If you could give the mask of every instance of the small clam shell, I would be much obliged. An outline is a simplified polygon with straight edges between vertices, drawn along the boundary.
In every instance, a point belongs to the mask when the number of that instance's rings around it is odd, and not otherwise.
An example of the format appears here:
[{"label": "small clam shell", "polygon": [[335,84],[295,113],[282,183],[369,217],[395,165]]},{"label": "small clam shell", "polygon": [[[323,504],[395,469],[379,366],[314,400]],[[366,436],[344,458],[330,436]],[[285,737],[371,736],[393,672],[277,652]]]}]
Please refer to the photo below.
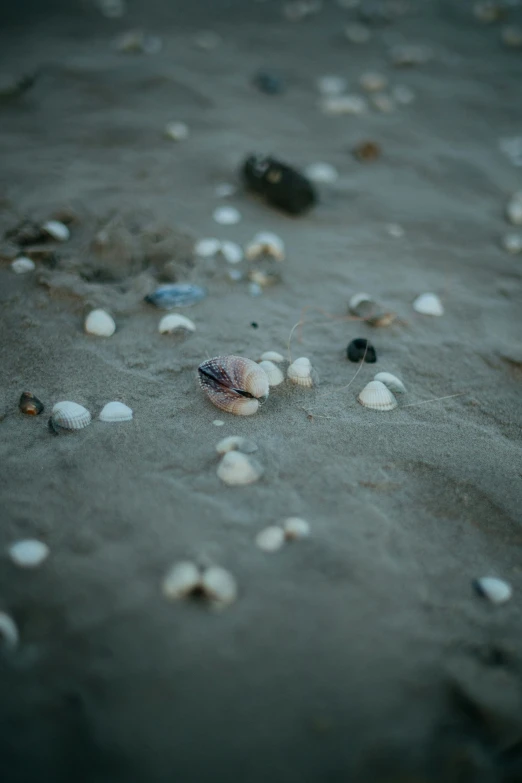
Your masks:
[{"label": "small clam shell", "polygon": [[287,371],[287,376],[290,381],[300,386],[311,388],[316,382],[310,360],[305,357],[300,357],[290,364]]},{"label": "small clam shell", "polygon": [[273,552],[279,550],[283,545],[285,541],[285,535],[283,529],[278,526],[269,526],[256,535],[255,542],[257,547],[266,552]]},{"label": "small clam shell", "polygon": [[234,602],[237,598],[238,591],[236,581],[230,572],[221,567],[215,566],[211,566],[204,571],[201,578],[201,587],[207,598],[211,600],[217,607],[224,607]]},{"label": "small clam shell", "polygon": [[233,264],[240,263],[243,259],[243,251],[239,244],[231,241],[226,240],[221,242],[220,251],[222,255],[228,263]]},{"label": "small clam shell", "polygon": [[522,225],[522,190],[513,195],[507,205],[506,210],[507,217],[510,222],[515,225]]},{"label": "small clam shell", "polygon": [[223,410],[236,415],[252,415],[258,410],[259,404],[265,400],[269,392],[269,385],[268,378],[265,372],[257,363],[245,358],[231,355],[213,358],[201,364],[198,369],[199,381],[201,387],[215,406]]},{"label": "small clam shell", "polygon": [[495,604],[501,604],[507,602],[512,596],[512,588],[508,583],[500,579],[493,577],[484,577],[474,580],[473,585],[475,589],[481,596],[486,598],[491,602]]},{"label": "small clam shell", "polygon": [[157,330],[162,334],[171,334],[177,331],[182,332],[195,332],[196,327],[192,320],[184,316],[177,314],[168,314],[161,319]]},{"label": "small clam shell", "polygon": [[91,421],[91,414],[86,408],[79,404],[69,401],[60,401],[53,406],[50,422],[52,426],[72,430],[78,430],[87,426]]},{"label": "small clam shell", "polygon": [[319,184],[330,184],[338,180],[339,176],[339,173],[335,167],[328,163],[322,162],[316,162],[308,165],[304,171],[305,175],[313,182]]},{"label": "small clam shell", "polygon": [[19,631],[13,619],[8,614],[0,611],[0,648],[12,651],[19,645]]},{"label": "small clam shell", "polygon": [[382,382],[374,380],[368,383],[358,395],[357,399],[363,406],[373,410],[384,411],[392,410],[397,407],[397,401],[392,393]]},{"label": "small clam shell", "polygon": [[250,262],[264,256],[268,256],[278,261],[284,261],[285,257],[285,246],[283,240],[278,236],[271,232],[259,232],[253,238],[249,244],[245,248],[245,256]]},{"label": "small clam shell", "polygon": [[233,225],[238,223],[241,219],[241,214],[235,207],[229,206],[222,206],[215,209],[213,213],[213,218],[219,225]]},{"label": "small clam shell", "polygon": [[177,307],[184,307],[194,305],[206,297],[206,290],[198,285],[187,283],[162,284],[155,289],[152,293],[146,296],[144,300],[159,308],[168,310]]},{"label": "small clam shell", "polygon": [[194,249],[194,253],[201,258],[209,258],[214,256],[221,250],[221,241],[216,238],[204,238],[195,243]]},{"label": "small clam shell", "polygon": [[193,563],[189,561],[182,561],[173,566],[168,572],[165,577],[162,584],[162,591],[165,597],[170,600],[175,600],[186,597],[198,589],[201,585],[201,574],[199,568]]},{"label": "small clam shell", "polygon": [[418,296],[413,303],[413,309],[417,312],[425,315],[436,316],[442,316],[444,313],[444,309],[440,299],[435,293],[425,293]]},{"label": "small clam shell", "polygon": [[40,541],[32,539],[18,541],[10,545],[8,549],[9,556],[14,564],[23,568],[36,568],[45,561],[49,554],[49,549],[47,545]]},{"label": "small clam shell", "polygon": [[394,375],[390,373],[386,372],[379,372],[374,376],[374,380],[383,383],[391,391],[397,393],[402,393],[406,392],[406,388],[401,380]]},{"label": "small clam shell", "polygon": [[283,523],[283,529],[287,540],[295,540],[305,538],[310,535],[310,524],[305,520],[300,518],[292,517],[286,519]]},{"label": "small clam shell", "polygon": [[264,360],[259,362],[259,366],[263,368],[267,375],[268,379],[269,386],[276,386],[281,384],[284,380],[284,375],[280,368],[276,364],[271,361]]},{"label": "small clam shell", "polygon": [[89,313],[84,322],[84,329],[86,333],[97,336],[105,337],[109,337],[113,335],[116,329],[116,325],[114,320],[110,314],[101,309],[95,309]]},{"label": "small clam shell", "polygon": [[23,392],[20,398],[19,405],[20,411],[25,414],[35,416],[41,414],[44,409],[44,405],[36,396],[29,392]]},{"label": "small clam shell", "polygon": [[174,141],[179,141],[187,139],[189,135],[189,128],[185,123],[181,122],[174,121],[168,123],[165,127],[164,133],[165,137]]},{"label": "small clam shell", "polygon": [[273,351],[267,351],[262,354],[259,361],[269,361],[277,363],[283,362],[285,361],[284,356],[277,352]]},{"label": "small clam shell", "polygon": [[247,485],[255,482],[263,475],[263,470],[261,466],[257,461],[238,451],[229,451],[223,457],[217,469],[217,475],[226,485],[233,486]]},{"label": "small clam shell", "polygon": [[50,220],[43,224],[42,229],[50,236],[55,240],[63,242],[68,240],[70,236],[70,232],[68,228],[64,223],[54,220]]},{"label": "small clam shell", "polygon": [[99,419],[104,422],[123,422],[132,420],[133,416],[133,412],[131,408],[119,401],[112,401],[105,405],[99,415]]},{"label": "small clam shell", "polygon": [[252,453],[258,450],[257,445],[252,440],[239,436],[229,436],[219,441],[215,448],[218,454],[223,455],[231,451],[238,451],[247,454]]},{"label": "small clam shell", "polygon": [[33,260],[25,256],[21,256],[12,261],[11,268],[15,274],[25,274],[35,270],[36,266]]}]

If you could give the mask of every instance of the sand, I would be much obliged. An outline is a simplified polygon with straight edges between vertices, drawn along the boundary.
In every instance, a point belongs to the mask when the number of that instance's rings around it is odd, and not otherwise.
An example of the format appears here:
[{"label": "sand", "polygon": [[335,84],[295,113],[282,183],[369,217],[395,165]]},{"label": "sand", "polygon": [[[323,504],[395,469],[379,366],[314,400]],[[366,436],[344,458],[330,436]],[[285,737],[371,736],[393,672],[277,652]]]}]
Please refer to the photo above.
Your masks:
[{"label": "sand", "polygon": [[[389,25],[373,27],[369,44],[349,46],[341,27],[358,13],[325,1],[322,12],[296,24],[282,18],[280,1],[135,2],[124,19],[108,20],[91,2],[15,3],[4,9],[0,43],[6,73],[40,72],[30,91],[1,103],[2,234],[22,219],[71,218],[71,240],[37,257],[35,272],[16,276],[9,266],[14,252],[4,242],[0,267],[1,324],[0,451],[2,498],[0,605],[19,625],[20,646],[0,659],[0,757],[4,783],[83,781],[90,783],[230,782],[269,783],[513,783],[522,779],[521,525],[520,394],[522,359],[520,305],[522,261],[501,249],[505,202],[522,184],[522,172],[499,148],[499,139],[521,135],[521,51],[501,47],[499,26],[476,23],[469,3],[419,2]],[[233,417],[214,408],[197,387],[196,366],[211,355],[235,354],[257,359],[264,350],[288,351],[288,335],[305,310],[305,325],[292,336],[291,356],[309,356],[321,380],[316,390],[278,386],[255,417]],[[299,167],[323,160],[339,169],[339,181],[320,188],[320,204],[305,217],[287,218],[241,190],[226,201],[215,196],[216,184],[235,181],[243,157],[257,151],[271,153]],[[246,283],[228,280],[225,263],[193,259],[193,242],[208,235],[244,243],[260,230],[276,231],[288,247],[280,284],[253,298]],[[415,91],[415,102],[391,112],[329,118],[320,112],[315,80],[330,73],[343,75],[357,94],[360,74],[374,69]],[[237,578],[238,601],[220,612],[197,600],[168,603],[161,593],[162,577],[174,562],[187,559],[224,566]],[[208,298],[182,313],[193,319],[198,331],[184,338],[157,334],[161,312],[142,301],[158,282],[175,279],[206,285]],[[231,434],[254,439],[265,475],[249,487],[226,487],[217,477],[216,441]],[[383,414],[360,407],[355,396],[379,369],[397,374],[408,388],[397,409]],[[309,521],[312,535],[268,555],[254,545],[260,529],[296,515]],[[359,290],[369,292],[398,316],[391,326],[377,329],[346,318],[348,298]],[[85,430],[55,437],[46,428],[53,403],[66,398],[87,406],[95,418]],[[21,538],[39,538],[52,552],[40,569],[26,571],[9,562],[6,547]],[[139,26],[164,40],[157,54],[123,54],[112,46],[116,35]],[[405,71],[389,65],[388,49],[401,41],[431,45],[433,60]],[[474,593],[471,581],[486,574],[503,578],[514,587],[511,602],[495,607]],[[83,317],[95,305],[110,309],[118,326],[113,338],[85,336]],[[377,349],[378,363],[360,368],[346,360],[346,345],[354,337],[368,337]],[[282,95],[262,95],[250,82],[258,69],[277,69],[287,88]],[[133,422],[111,425],[95,420],[104,403],[116,399],[133,408]],[[446,313],[432,318],[414,313],[412,301],[427,290],[440,295]],[[360,164],[350,153],[355,144],[370,138],[382,145],[382,158]],[[223,202],[238,207],[243,219],[235,227],[216,226],[211,212]],[[29,389],[47,406],[38,419],[18,413],[17,399]],[[178,144],[162,136],[167,121],[186,122],[191,134]],[[217,31],[223,42],[211,51],[196,47],[194,37],[201,29]],[[390,236],[389,223],[401,224],[404,236]]]}]

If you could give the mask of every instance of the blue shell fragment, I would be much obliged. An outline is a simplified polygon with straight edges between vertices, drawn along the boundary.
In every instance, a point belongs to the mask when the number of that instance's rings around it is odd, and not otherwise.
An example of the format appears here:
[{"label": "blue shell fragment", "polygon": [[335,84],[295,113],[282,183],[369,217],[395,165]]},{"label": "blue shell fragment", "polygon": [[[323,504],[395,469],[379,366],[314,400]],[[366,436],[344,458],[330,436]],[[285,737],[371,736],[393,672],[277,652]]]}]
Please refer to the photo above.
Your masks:
[{"label": "blue shell fragment", "polygon": [[162,284],[150,294],[145,297],[145,301],[149,302],[159,308],[168,310],[177,307],[187,307],[197,303],[206,297],[207,293],[203,287],[194,284],[186,283]]}]

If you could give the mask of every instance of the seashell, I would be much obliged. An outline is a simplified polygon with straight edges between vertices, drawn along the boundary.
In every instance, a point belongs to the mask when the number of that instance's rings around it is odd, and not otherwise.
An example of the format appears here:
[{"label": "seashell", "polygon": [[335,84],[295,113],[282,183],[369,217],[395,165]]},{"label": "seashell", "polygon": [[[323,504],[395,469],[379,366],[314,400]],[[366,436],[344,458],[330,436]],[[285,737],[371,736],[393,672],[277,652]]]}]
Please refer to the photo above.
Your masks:
[{"label": "seashell", "polygon": [[522,27],[514,25],[510,25],[503,28],[501,32],[501,39],[504,45],[510,48],[522,48]]},{"label": "seashell", "polygon": [[35,270],[36,266],[33,260],[25,256],[21,256],[12,261],[11,265],[11,269],[17,274],[25,274]]},{"label": "seashell", "polygon": [[239,244],[226,240],[221,242],[220,251],[223,256],[228,263],[235,264],[241,262],[243,259],[243,251]]},{"label": "seashell", "polygon": [[238,591],[236,581],[230,572],[221,567],[216,566],[212,566],[204,570],[201,579],[201,588],[207,598],[213,602],[216,607],[222,608],[234,602],[237,598]]},{"label": "seashell", "polygon": [[345,36],[350,43],[357,44],[363,44],[368,42],[371,37],[371,33],[367,26],[357,23],[353,23],[346,26],[344,32]]},{"label": "seashell", "polygon": [[354,148],[353,153],[356,158],[362,162],[369,162],[374,161],[380,157],[381,153],[381,148],[375,141],[363,141]]},{"label": "seashell", "polygon": [[370,96],[370,100],[373,106],[379,111],[383,113],[389,113],[395,110],[395,104],[393,98],[389,95],[385,93],[375,93]]},{"label": "seashell", "polygon": [[125,0],[98,0],[98,5],[101,12],[104,17],[114,19],[123,17],[127,11],[127,8]]},{"label": "seashell", "polygon": [[345,92],[347,88],[347,82],[345,78],[337,75],[327,75],[320,77],[317,81],[317,87],[320,94],[326,96],[338,96]]},{"label": "seashell", "polygon": [[277,352],[271,351],[267,351],[262,354],[259,361],[268,361],[278,363],[285,361],[284,356]]},{"label": "seashell", "polygon": [[278,261],[284,261],[285,257],[285,248],[283,240],[275,234],[270,232],[258,232],[244,250],[247,260],[252,261],[264,256],[268,256]]},{"label": "seashell", "polygon": [[393,47],[390,52],[390,58],[393,65],[397,67],[407,67],[425,64],[432,58],[432,52],[430,48],[421,44],[401,44]]},{"label": "seashell", "polygon": [[474,580],[472,584],[479,595],[486,598],[491,602],[495,604],[501,604],[507,602],[512,596],[512,588],[508,583],[500,579],[493,577],[483,577]]},{"label": "seashell", "polygon": [[328,96],[322,101],[321,108],[323,113],[331,116],[352,115],[361,115],[367,111],[367,102],[364,97],[353,94],[348,95],[334,96]]},{"label": "seashell", "polygon": [[510,222],[515,225],[522,225],[522,190],[513,195],[509,202],[506,208],[507,217]]},{"label": "seashell", "polygon": [[9,556],[13,563],[18,566],[24,568],[36,568],[46,560],[50,551],[48,546],[44,543],[40,541],[32,539],[18,541],[10,545],[8,549]]},{"label": "seashell", "polygon": [[59,428],[71,430],[77,430],[82,429],[88,425],[91,421],[91,414],[86,408],[79,404],[69,401],[60,401],[54,405],[49,423],[50,427],[55,431]]},{"label": "seashell", "polygon": [[206,297],[206,290],[198,285],[187,283],[176,283],[161,285],[150,294],[145,297],[145,301],[150,303],[161,309],[171,309],[175,307],[180,307],[191,306],[199,302]]},{"label": "seashell", "polygon": [[90,312],[86,318],[84,324],[84,329],[86,333],[97,336],[105,337],[109,337],[113,335],[116,329],[116,325],[114,320],[110,314],[101,309],[97,309]]},{"label": "seashell", "polygon": [[68,227],[63,223],[55,220],[51,220],[44,223],[41,229],[48,234],[51,238],[61,242],[67,241],[70,237],[70,231]]},{"label": "seashell", "polygon": [[158,327],[158,331],[162,334],[171,334],[176,331],[183,332],[195,332],[196,327],[193,321],[186,317],[176,313],[177,314],[169,314],[164,316],[160,321]]},{"label": "seashell", "polygon": [[215,195],[219,198],[226,198],[234,195],[237,190],[236,186],[230,183],[224,182],[219,184],[215,186]]},{"label": "seashell", "polygon": [[442,316],[444,313],[444,309],[440,299],[435,293],[425,293],[418,296],[413,303],[413,309],[417,312],[425,315],[436,316]]},{"label": "seashell", "polygon": [[164,133],[165,137],[174,141],[179,141],[187,139],[189,135],[189,128],[185,123],[181,122],[177,122],[169,122],[165,127]]},{"label": "seashell", "polygon": [[274,552],[280,549],[283,545],[285,541],[285,535],[283,529],[277,526],[269,526],[256,535],[255,542],[257,547],[266,552]]},{"label": "seashell", "polygon": [[287,371],[287,376],[291,382],[301,386],[309,388],[317,384],[316,378],[309,359],[305,357],[300,357],[290,364]]},{"label": "seashell", "polygon": [[335,167],[330,164],[322,162],[317,162],[308,165],[305,169],[305,174],[312,182],[320,184],[330,184],[334,182],[339,178],[339,174]]},{"label": "seashell", "polygon": [[502,237],[502,245],[504,249],[508,252],[513,254],[517,254],[522,252],[522,233],[509,232]]},{"label": "seashell", "polygon": [[112,401],[105,405],[99,415],[99,419],[104,422],[123,422],[132,420],[133,416],[133,412],[131,408],[119,401]]},{"label": "seashell", "polygon": [[258,450],[257,446],[252,440],[239,436],[229,436],[219,441],[215,448],[218,454],[223,455],[231,451],[238,451],[245,454],[253,453]]},{"label": "seashell", "polygon": [[374,380],[383,383],[389,389],[393,392],[398,393],[402,393],[406,392],[406,388],[400,379],[390,373],[386,372],[379,372],[374,376]]},{"label": "seashell", "polygon": [[388,80],[385,75],[375,72],[366,72],[362,74],[359,81],[361,88],[368,92],[376,92],[384,90],[387,86]]},{"label": "seashell", "polygon": [[229,451],[223,457],[217,469],[217,476],[226,484],[230,486],[238,486],[250,484],[256,482],[262,475],[264,471],[259,463],[246,455],[238,451]]},{"label": "seashell", "polygon": [[351,296],[348,303],[349,312],[359,317],[363,318],[373,310],[376,304],[370,295],[362,292],[360,292]]},{"label": "seashell", "polygon": [[41,414],[44,409],[44,405],[36,396],[29,392],[23,392],[19,401],[19,409],[23,414],[35,416]]},{"label": "seashell", "polygon": [[407,105],[411,103],[415,100],[415,93],[409,86],[400,84],[394,86],[391,91],[392,96],[394,100],[398,103],[403,105]]},{"label": "seashell", "polygon": [[281,384],[284,380],[284,375],[280,368],[274,363],[268,360],[263,360],[258,363],[260,367],[262,367],[266,374],[268,378],[269,386],[277,386]]},{"label": "seashell", "polygon": [[2,648],[9,651],[15,650],[19,643],[19,631],[13,619],[6,613],[0,611],[0,649]]},{"label": "seashell", "polygon": [[364,361],[368,363],[375,363],[377,360],[376,351],[372,344],[366,338],[357,338],[352,340],[347,347],[347,358],[353,362],[357,362]]},{"label": "seashell", "polygon": [[391,392],[382,382],[374,380],[368,383],[358,395],[357,399],[363,406],[373,410],[386,411],[392,410],[397,407],[397,402],[394,396]]},{"label": "seashell", "polygon": [[295,540],[305,538],[310,535],[310,525],[306,520],[294,517],[290,517],[283,522],[282,526],[287,540]]},{"label": "seashell", "polygon": [[219,427],[224,426],[225,422],[223,420],[215,419],[217,420],[213,420],[212,424]]},{"label": "seashell", "polygon": [[203,238],[197,242],[194,248],[194,253],[201,258],[207,258],[215,256],[221,250],[221,241],[216,238]]},{"label": "seashell", "polygon": [[229,206],[222,206],[215,209],[213,213],[213,218],[219,225],[233,225],[238,223],[241,219],[241,214],[235,207]]},{"label": "seashell", "polygon": [[395,223],[391,223],[386,225],[386,230],[389,235],[395,238],[399,238],[403,237],[405,233],[404,228],[399,224]]},{"label": "seashell", "polygon": [[198,373],[200,386],[215,406],[235,415],[252,415],[257,411],[260,403],[265,401],[269,392],[269,385],[267,376],[263,369],[256,363],[246,358],[235,356],[221,356],[206,361],[198,367]]},{"label": "seashell", "polygon": [[169,570],[164,579],[162,585],[162,591],[165,597],[170,600],[177,600],[188,596],[201,588],[201,576],[200,569],[193,563],[189,561],[183,561],[176,564]]},{"label": "seashell", "polygon": [[317,202],[317,196],[312,184],[306,177],[294,168],[274,158],[262,155],[251,155],[244,162],[242,168],[242,176],[247,187],[264,198],[271,205],[291,215],[299,215],[309,210]]}]

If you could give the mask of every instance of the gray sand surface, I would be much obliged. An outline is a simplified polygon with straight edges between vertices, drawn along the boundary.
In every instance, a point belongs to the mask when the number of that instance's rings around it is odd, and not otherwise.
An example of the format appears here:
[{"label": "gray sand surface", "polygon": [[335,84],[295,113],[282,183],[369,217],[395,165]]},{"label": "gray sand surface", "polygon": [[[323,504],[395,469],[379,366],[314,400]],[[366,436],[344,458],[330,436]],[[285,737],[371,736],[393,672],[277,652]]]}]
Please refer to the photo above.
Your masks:
[{"label": "gray sand surface", "polygon": [[[501,250],[505,202],[522,184],[522,171],[499,148],[499,139],[522,134],[522,51],[501,46],[499,25],[481,25],[472,18],[471,3],[419,2],[390,25],[374,28],[368,45],[349,45],[341,28],[358,14],[326,1],[320,13],[296,24],[283,19],[280,1],[130,2],[127,17],[112,21],[87,2],[9,4],[0,35],[5,73],[42,72],[29,92],[0,104],[1,235],[25,216],[38,222],[72,209],[71,238],[27,275],[13,274],[7,245],[0,262],[1,336],[0,426],[1,506],[0,605],[20,626],[20,647],[0,658],[0,761],[2,782],[182,783],[515,783],[522,780],[522,563],[520,423],[522,259]],[[196,366],[213,355],[236,354],[256,359],[267,349],[287,353],[289,333],[307,307],[305,326],[292,337],[291,356],[309,356],[321,379],[317,390],[278,386],[255,417],[233,417],[214,408],[197,387]],[[298,166],[326,160],[341,172],[336,184],[320,187],[321,202],[308,216],[287,218],[240,189],[227,203],[214,196],[217,183],[235,182],[242,158],[254,151],[270,152]],[[245,243],[259,230],[276,231],[287,245],[282,282],[256,297],[226,277],[225,263],[193,259],[192,242],[208,235]],[[315,79],[329,73],[344,75],[357,94],[359,76],[371,69],[415,90],[415,101],[392,112],[333,117],[320,113]],[[197,601],[170,603],[161,594],[162,577],[174,562],[186,559],[222,565],[235,574],[240,592],[236,603],[220,613]],[[161,312],[142,301],[158,279],[203,282],[209,297],[183,314],[195,320],[197,331],[184,339],[157,334]],[[216,441],[233,433],[254,439],[265,474],[256,485],[227,488],[217,477]],[[110,426],[97,420],[80,432],[52,437],[45,424],[54,402],[67,399],[86,405],[95,417],[108,400],[120,399],[134,409],[134,421]],[[356,395],[379,369],[397,374],[408,388],[397,410],[380,414],[358,405]],[[290,516],[302,516],[311,524],[312,536],[268,555],[253,544],[257,532]],[[357,291],[368,291],[399,316],[396,323],[379,329],[346,318],[348,298]],[[33,572],[14,567],[5,553],[10,542],[34,536],[51,547],[49,561]],[[136,26],[163,37],[161,53],[131,55],[114,50],[115,36]],[[410,70],[390,66],[389,47],[402,42],[430,44],[434,59]],[[513,585],[512,601],[496,607],[473,593],[472,579],[496,575]],[[109,340],[83,334],[82,320],[93,305],[109,308],[118,329]],[[346,346],[353,337],[369,337],[377,349],[378,363],[358,369],[346,359]],[[284,95],[263,95],[250,82],[259,68],[276,69],[287,82]],[[426,290],[439,293],[446,311],[440,319],[414,313],[412,300]],[[20,415],[16,402],[24,389],[34,392],[47,406],[39,418]],[[365,138],[379,142],[384,154],[375,163],[359,163],[350,150]],[[216,226],[211,213],[222,202],[237,206],[243,217],[237,226]],[[178,144],[162,137],[171,119],[187,122],[191,136]],[[223,42],[209,52],[193,45],[200,29],[216,30]],[[111,220],[112,245],[102,254],[92,245],[94,236]],[[389,222],[403,226],[404,237],[389,236]]]}]

